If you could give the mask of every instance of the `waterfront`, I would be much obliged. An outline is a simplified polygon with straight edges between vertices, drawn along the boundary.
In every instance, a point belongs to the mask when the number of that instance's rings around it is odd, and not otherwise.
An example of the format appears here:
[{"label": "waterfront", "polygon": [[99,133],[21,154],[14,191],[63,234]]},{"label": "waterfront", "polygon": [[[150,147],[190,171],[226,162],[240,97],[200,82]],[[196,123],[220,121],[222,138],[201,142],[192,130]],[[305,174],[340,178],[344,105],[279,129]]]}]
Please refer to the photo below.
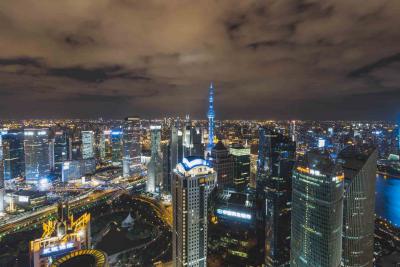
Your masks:
[{"label": "waterfront", "polygon": [[400,179],[391,177],[383,178],[385,177],[381,175],[377,175],[376,184],[376,203],[375,207],[377,216],[385,219],[393,225],[400,228]]}]

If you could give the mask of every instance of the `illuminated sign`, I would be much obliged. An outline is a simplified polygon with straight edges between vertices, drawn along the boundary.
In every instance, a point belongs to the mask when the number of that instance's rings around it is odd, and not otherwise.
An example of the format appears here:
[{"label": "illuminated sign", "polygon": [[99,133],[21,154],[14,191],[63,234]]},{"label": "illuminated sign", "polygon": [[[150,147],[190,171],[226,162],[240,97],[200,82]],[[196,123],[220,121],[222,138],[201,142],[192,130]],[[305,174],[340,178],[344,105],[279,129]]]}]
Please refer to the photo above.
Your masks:
[{"label": "illuminated sign", "polygon": [[182,161],[182,163],[188,167],[188,168],[192,168],[196,166],[203,165],[207,166],[207,162],[205,160],[201,159],[194,159],[190,161],[186,158],[185,157]]},{"label": "illuminated sign", "polygon": [[29,197],[27,196],[18,196],[18,202],[23,203],[28,203],[29,201]]},{"label": "illuminated sign", "polygon": [[160,130],[161,128],[161,126],[159,125],[151,125],[150,128],[152,130]]},{"label": "illuminated sign", "polygon": [[321,138],[318,140],[318,147],[321,148],[325,147],[325,140]]},{"label": "illuminated sign", "polygon": [[250,220],[252,216],[250,214],[238,212],[229,210],[221,209],[217,209],[217,213],[221,215],[225,215],[227,216],[239,218],[243,219]]},{"label": "illuminated sign", "polygon": [[66,243],[50,247],[44,248],[42,253],[41,256],[48,256],[54,253],[58,253],[57,254],[61,252],[65,252],[65,251],[74,249],[74,244],[70,242],[71,243]]},{"label": "illuminated sign", "polygon": [[122,131],[111,131],[111,135],[121,135],[122,133]]}]

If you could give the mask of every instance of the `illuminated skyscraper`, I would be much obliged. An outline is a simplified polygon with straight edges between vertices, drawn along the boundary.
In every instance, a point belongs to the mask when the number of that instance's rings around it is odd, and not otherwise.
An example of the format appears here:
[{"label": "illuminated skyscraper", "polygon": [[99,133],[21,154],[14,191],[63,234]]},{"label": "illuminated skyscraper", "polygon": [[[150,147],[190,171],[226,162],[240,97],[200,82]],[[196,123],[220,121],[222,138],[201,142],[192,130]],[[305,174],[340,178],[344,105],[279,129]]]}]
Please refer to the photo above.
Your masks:
[{"label": "illuminated skyscraper", "polygon": [[173,170],[176,166],[176,165],[182,161],[183,157],[183,134],[180,128],[176,125],[172,125],[171,129],[171,133],[169,147],[170,150],[169,155],[169,161],[170,159],[169,168],[169,184],[165,186],[169,187],[165,190],[171,192],[171,184],[173,177]]},{"label": "illuminated skyscraper", "polygon": [[291,266],[294,267],[318,266],[323,267],[340,267],[342,248],[343,203],[343,185],[344,176],[341,166],[334,161],[327,152],[315,150],[306,153],[305,156],[298,161],[293,172],[292,189],[292,209],[291,232]]},{"label": "illuminated skyscraper", "polygon": [[55,132],[54,137],[54,172],[56,176],[56,177],[61,178],[62,166],[63,162],[68,160],[68,150],[67,133],[64,131],[60,130]]},{"label": "illuminated skyscraper", "polygon": [[141,154],[140,135],[141,125],[140,118],[134,117],[129,117],[125,119],[123,130],[123,176],[126,177],[130,176],[134,174],[139,174],[141,170]]},{"label": "illuminated skyscraper", "polygon": [[238,189],[242,189],[246,188],[250,181],[250,148],[246,148],[240,145],[236,144],[237,145],[232,145],[229,150],[231,155],[232,155],[234,162],[234,175],[233,182],[236,188]]},{"label": "illuminated skyscraper", "polygon": [[146,191],[153,193],[159,193],[162,186],[163,174],[163,167],[161,153],[161,148],[160,144],[161,138],[161,126],[157,125],[150,126],[151,134],[151,158],[148,164],[148,177],[146,187]]},{"label": "illuminated skyscraper", "polygon": [[4,170],[4,179],[7,180],[14,179],[18,177],[23,177],[25,167],[24,162],[24,135],[23,131],[19,130],[9,130],[3,133],[2,138],[3,148]]},{"label": "illuminated skyscraper", "polygon": [[111,131],[111,139],[112,159],[112,164],[115,166],[121,166],[122,164],[122,147],[123,143],[122,142],[122,138],[123,134],[121,129],[115,129]]},{"label": "illuminated skyscraper", "polygon": [[175,267],[192,266],[207,266],[207,201],[210,193],[214,187],[216,178],[216,174],[213,169],[209,167],[207,162],[203,159],[198,157],[184,158],[176,167],[174,178],[172,185],[173,217],[173,261]]},{"label": "illuminated skyscraper", "polygon": [[38,184],[40,180],[44,179],[48,179],[50,173],[49,140],[49,135],[47,129],[24,129],[24,140],[25,162],[25,175],[27,183]]},{"label": "illuminated skyscraper", "polygon": [[214,145],[214,120],[215,116],[214,107],[214,90],[213,85],[211,82],[209,89],[209,108],[207,116],[208,116],[208,133],[209,135],[208,140],[207,153],[211,153],[211,151]]},{"label": "illuminated skyscraper", "polygon": [[342,266],[349,267],[360,267],[358,266],[372,267],[374,260],[373,254],[374,250],[374,232],[375,218],[374,214],[375,202],[375,185],[377,162],[377,150],[370,148],[366,148],[350,146],[340,152],[339,157],[343,167],[344,175],[344,183],[345,191],[344,195],[343,224]]},{"label": "illuminated skyscraper", "polygon": [[82,138],[82,158],[85,159],[94,158],[94,135],[93,131],[83,131],[81,132]]},{"label": "illuminated skyscraper", "polygon": [[202,141],[202,131],[200,127],[198,127],[194,126],[188,116],[186,117],[185,126],[183,132],[183,143],[184,149],[183,154],[184,152],[184,157],[194,156],[203,157],[204,153],[204,147]]}]

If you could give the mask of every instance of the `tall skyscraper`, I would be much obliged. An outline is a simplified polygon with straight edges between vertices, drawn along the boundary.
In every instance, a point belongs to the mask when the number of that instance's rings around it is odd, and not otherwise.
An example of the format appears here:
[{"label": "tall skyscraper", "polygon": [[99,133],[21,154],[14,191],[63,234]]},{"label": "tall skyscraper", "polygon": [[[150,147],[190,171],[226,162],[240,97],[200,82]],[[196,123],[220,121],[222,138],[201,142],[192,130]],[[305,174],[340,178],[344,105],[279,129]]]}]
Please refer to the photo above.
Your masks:
[{"label": "tall skyscraper", "polygon": [[83,131],[81,132],[82,140],[82,157],[83,159],[87,159],[94,158],[94,132],[92,131]]},{"label": "tall skyscraper", "polygon": [[198,157],[189,157],[182,160],[176,167],[172,188],[173,214],[173,261],[175,267],[192,266],[207,266],[207,201],[210,193],[214,187],[216,178],[216,174],[213,169],[209,167],[207,161]]},{"label": "tall skyscraper", "polygon": [[55,132],[54,137],[54,163],[55,161],[54,168],[54,172],[57,178],[61,178],[62,168],[63,162],[67,161],[68,159],[68,139],[66,131],[60,130]]},{"label": "tall skyscraper", "polygon": [[148,177],[146,187],[147,192],[155,193],[159,193],[162,186],[163,176],[163,167],[161,153],[161,148],[160,144],[161,138],[161,126],[157,125],[150,126],[151,134],[151,156],[150,161],[148,164]]},{"label": "tall skyscraper", "polygon": [[141,125],[140,118],[134,117],[129,117],[125,119],[123,130],[123,176],[126,177],[136,174],[139,174],[141,170],[141,154],[140,135]]},{"label": "tall skyscraper", "polygon": [[194,156],[203,157],[204,153],[204,147],[202,141],[202,132],[200,127],[197,127],[193,125],[189,118],[190,117],[187,117],[185,122],[185,126],[183,131],[183,135],[184,157]]},{"label": "tall skyscraper", "polygon": [[375,185],[377,162],[377,150],[370,148],[350,146],[340,152],[339,156],[344,172],[344,191],[343,225],[342,266],[346,267],[373,266],[374,238],[374,232],[375,218],[374,214],[375,202]]},{"label": "tall skyscraper", "polygon": [[43,179],[48,179],[50,174],[49,142],[49,134],[48,129],[24,129],[24,140],[25,162],[25,177],[27,183],[37,184]]},{"label": "tall skyscraper", "polygon": [[208,132],[209,136],[208,138],[207,153],[211,153],[211,151],[214,145],[214,120],[215,116],[214,107],[214,90],[213,85],[211,82],[209,89],[209,107],[207,116],[208,118]]},{"label": "tall skyscraper", "polygon": [[4,171],[4,179],[7,180],[14,179],[18,177],[23,177],[25,167],[24,160],[24,135],[23,131],[19,130],[8,130],[7,132],[3,133],[2,137],[3,149]]},{"label": "tall skyscraper", "polygon": [[171,128],[171,133],[169,145],[170,152],[169,153],[169,161],[170,159],[169,168],[169,183],[166,190],[171,193],[171,183],[173,179],[173,170],[176,166],[176,165],[182,161],[183,157],[183,134],[179,126],[174,124]]},{"label": "tall skyscraper", "polygon": [[292,209],[291,232],[291,266],[305,266],[335,267],[340,266],[341,261],[342,243],[343,207],[343,196],[344,176],[341,166],[334,161],[326,151],[313,150],[306,153],[297,163],[293,172],[292,189]]},{"label": "tall skyscraper", "polygon": [[234,162],[233,158],[229,154],[229,150],[223,145],[220,140],[211,150],[211,154],[209,158],[210,167],[212,167],[217,174],[217,183],[219,187],[233,186],[234,168]]},{"label": "tall skyscraper", "polygon": [[234,173],[233,182],[234,186],[238,189],[242,189],[246,188],[250,181],[250,148],[246,148],[241,145],[237,144],[235,144],[230,147],[229,151],[234,161]]},{"label": "tall skyscraper", "polygon": [[123,134],[121,129],[115,129],[111,131],[111,139],[112,159],[112,164],[115,166],[121,166],[122,164],[122,147],[123,143],[122,142],[122,138]]}]

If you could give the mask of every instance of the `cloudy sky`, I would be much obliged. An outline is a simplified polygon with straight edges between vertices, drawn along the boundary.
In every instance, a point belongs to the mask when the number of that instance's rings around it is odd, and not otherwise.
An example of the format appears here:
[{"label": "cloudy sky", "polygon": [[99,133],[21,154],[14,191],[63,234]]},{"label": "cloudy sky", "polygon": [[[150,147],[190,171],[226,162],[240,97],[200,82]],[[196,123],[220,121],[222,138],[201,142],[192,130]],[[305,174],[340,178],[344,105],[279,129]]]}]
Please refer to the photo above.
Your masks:
[{"label": "cloudy sky", "polygon": [[127,115],[139,115],[146,118],[189,114],[196,118],[206,117],[208,85],[212,80],[215,85],[217,119],[241,118],[302,119],[395,119],[400,111],[400,0],[269,0],[265,1],[205,0],[198,1],[158,0],[1,0],[0,5],[0,118],[58,117],[81,118],[121,118]]}]

